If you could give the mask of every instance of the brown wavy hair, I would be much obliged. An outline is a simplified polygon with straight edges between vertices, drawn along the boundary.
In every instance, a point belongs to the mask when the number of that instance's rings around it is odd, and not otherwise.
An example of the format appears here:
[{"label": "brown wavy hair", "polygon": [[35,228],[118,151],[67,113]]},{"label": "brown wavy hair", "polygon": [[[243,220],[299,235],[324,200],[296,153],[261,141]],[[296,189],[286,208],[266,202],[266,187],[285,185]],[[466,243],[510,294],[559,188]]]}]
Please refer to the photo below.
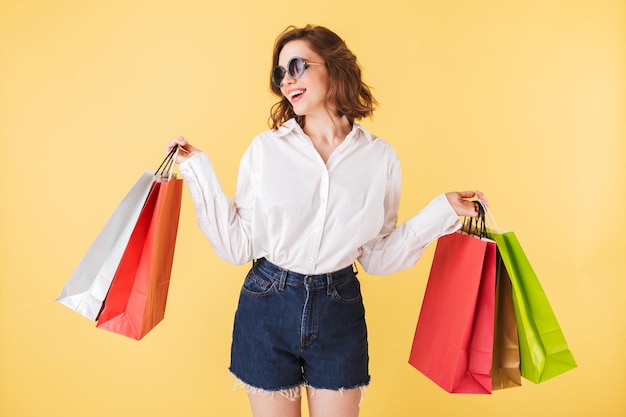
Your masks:
[{"label": "brown wavy hair", "polygon": [[[338,116],[346,116],[351,123],[355,120],[372,116],[377,103],[368,86],[361,79],[361,68],[356,57],[348,48],[344,40],[330,30],[321,26],[307,25],[301,28],[289,25],[279,36],[275,42],[272,61],[272,69],[278,64],[279,54],[287,43],[296,40],[305,40],[314,51],[324,59],[329,77],[328,101],[336,105]],[[289,101],[282,94],[279,88],[273,85],[270,75],[270,87],[272,92],[281,99],[271,107],[269,123],[272,129],[276,129],[289,119],[295,118],[302,127],[305,117],[296,115]]]}]

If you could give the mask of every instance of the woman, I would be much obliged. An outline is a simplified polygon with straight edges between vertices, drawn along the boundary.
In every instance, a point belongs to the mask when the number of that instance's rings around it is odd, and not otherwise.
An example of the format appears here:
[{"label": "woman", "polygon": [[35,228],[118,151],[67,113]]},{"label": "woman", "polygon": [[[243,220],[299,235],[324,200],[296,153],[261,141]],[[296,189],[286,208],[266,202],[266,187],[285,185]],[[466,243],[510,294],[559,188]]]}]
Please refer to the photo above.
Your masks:
[{"label": "woman", "polygon": [[427,205],[421,212],[400,226],[396,225],[399,204],[401,175],[398,159],[391,146],[359,125],[356,120],[372,115],[376,103],[367,85],[362,81],[359,64],[342,39],[325,27],[309,26],[302,28],[290,27],[279,36],[274,46],[271,89],[281,100],[271,108],[271,129],[256,136],[242,158],[234,200],[224,195],[208,156],[180,136],[169,143],[166,150],[178,145],[183,150],[176,160],[192,196],[200,226],[219,256],[235,265],[255,261],[244,281],[235,318],[230,371],[246,386],[254,416],[301,416],[301,387],[305,386],[311,416],[357,416],[362,393],[369,382],[367,336],[363,303],[353,264],[357,261],[367,273],[385,275],[413,266],[430,242],[461,227],[459,216],[474,216],[478,213],[471,199],[487,200],[481,192],[453,192],[440,195]]}]

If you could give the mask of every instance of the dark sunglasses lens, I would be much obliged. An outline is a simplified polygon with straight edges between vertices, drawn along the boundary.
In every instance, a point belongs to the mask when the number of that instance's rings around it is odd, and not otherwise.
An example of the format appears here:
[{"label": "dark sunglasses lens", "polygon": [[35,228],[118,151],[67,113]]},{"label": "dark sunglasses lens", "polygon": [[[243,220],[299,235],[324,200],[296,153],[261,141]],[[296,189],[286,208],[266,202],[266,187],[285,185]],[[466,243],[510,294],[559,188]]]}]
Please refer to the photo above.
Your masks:
[{"label": "dark sunglasses lens", "polygon": [[303,59],[298,57],[294,57],[289,61],[288,66],[288,71],[291,78],[298,79],[304,74],[305,68],[305,63]]},{"label": "dark sunglasses lens", "polygon": [[275,86],[279,88],[280,88],[285,75],[285,71],[283,67],[280,66],[276,66],[272,71],[272,81],[274,85]]}]

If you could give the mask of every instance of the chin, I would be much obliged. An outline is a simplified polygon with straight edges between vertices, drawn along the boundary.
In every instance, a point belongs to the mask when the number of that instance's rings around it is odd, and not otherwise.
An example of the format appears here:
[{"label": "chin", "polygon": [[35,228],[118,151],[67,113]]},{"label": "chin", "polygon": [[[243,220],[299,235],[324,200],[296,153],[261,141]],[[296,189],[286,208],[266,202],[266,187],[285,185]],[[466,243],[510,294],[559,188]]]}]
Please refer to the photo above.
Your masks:
[{"label": "chin", "polygon": [[295,115],[301,117],[306,116],[306,111],[302,109],[297,109],[294,107],[292,107],[293,111],[294,111]]}]

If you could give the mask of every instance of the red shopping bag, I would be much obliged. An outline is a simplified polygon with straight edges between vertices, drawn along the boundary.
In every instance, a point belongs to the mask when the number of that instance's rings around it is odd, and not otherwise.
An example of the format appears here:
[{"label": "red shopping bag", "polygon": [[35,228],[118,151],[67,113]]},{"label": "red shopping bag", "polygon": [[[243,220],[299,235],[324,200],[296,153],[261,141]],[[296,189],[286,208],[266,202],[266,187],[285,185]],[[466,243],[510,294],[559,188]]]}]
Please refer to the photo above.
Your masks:
[{"label": "red shopping bag", "polygon": [[493,241],[459,232],[442,237],[438,240],[409,359],[409,363],[445,390],[452,393],[477,393],[488,394],[492,392],[492,380],[491,376],[494,328],[496,246]]},{"label": "red shopping bag", "polygon": [[104,308],[98,319],[97,327],[139,340],[160,322],[164,316],[175,246],[182,195],[182,179],[172,179],[168,181],[156,182],[147,199],[121,260],[104,303]]}]

